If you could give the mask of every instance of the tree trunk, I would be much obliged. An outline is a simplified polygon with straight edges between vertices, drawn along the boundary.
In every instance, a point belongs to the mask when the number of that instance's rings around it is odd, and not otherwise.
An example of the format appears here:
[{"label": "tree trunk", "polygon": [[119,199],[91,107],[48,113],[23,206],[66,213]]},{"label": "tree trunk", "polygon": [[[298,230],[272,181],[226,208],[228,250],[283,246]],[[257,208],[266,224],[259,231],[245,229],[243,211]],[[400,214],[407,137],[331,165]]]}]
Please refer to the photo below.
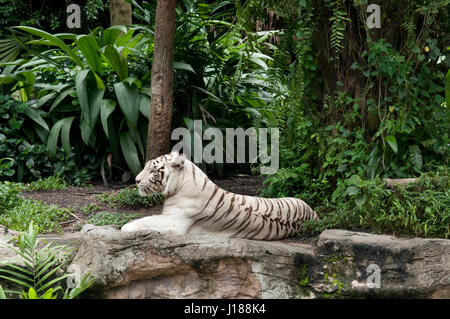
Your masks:
[{"label": "tree trunk", "polygon": [[147,144],[147,161],[170,152],[171,123],[172,119],[173,93],[173,58],[174,44],[175,22],[175,14],[176,0],[158,0],[157,5],[155,23],[154,58],[152,69],[151,82],[151,105]]},{"label": "tree trunk", "polygon": [[111,26],[116,25],[131,25],[132,23],[132,15],[131,4],[128,3],[124,0],[110,0],[110,20]]}]

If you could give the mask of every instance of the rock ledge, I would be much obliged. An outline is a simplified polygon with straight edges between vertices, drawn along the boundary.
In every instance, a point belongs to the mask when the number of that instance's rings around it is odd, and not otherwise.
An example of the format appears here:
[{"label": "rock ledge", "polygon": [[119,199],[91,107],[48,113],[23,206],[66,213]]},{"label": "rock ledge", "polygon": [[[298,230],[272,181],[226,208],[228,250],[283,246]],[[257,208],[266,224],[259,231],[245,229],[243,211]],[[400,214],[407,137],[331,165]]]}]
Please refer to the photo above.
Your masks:
[{"label": "rock ledge", "polygon": [[440,239],[401,239],[390,236],[335,230],[323,231],[316,246],[301,244],[291,241],[278,241],[274,242],[219,238],[210,236],[167,237],[154,232],[125,233],[111,226],[97,227],[87,224],[81,231],[78,241],[78,249],[72,262],[72,268],[84,272],[88,271],[97,278],[95,287],[96,295],[108,298],[254,298],[375,297],[379,298],[400,297],[450,298],[450,240]]}]

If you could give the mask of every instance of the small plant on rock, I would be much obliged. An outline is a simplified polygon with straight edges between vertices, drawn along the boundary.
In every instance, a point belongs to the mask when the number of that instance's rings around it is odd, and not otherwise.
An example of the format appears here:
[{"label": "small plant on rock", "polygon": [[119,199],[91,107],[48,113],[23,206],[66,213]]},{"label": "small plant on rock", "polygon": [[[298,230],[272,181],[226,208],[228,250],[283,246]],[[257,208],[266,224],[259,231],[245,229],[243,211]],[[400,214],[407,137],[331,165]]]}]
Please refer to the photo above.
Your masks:
[{"label": "small plant on rock", "polygon": [[6,293],[16,296],[23,299],[74,299],[93,284],[94,280],[90,274],[85,274],[74,288],[67,288],[64,290],[60,283],[71,275],[62,271],[63,267],[67,264],[69,251],[65,245],[57,245],[51,242],[40,249],[38,248],[42,241],[37,238],[40,229],[32,223],[29,226],[28,231],[19,233],[18,236],[11,240],[11,245],[6,245],[6,247],[16,253],[21,258],[16,261],[0,262],[0,278],[4,279],[25,289],[21,291],[4,291],[0,285],[0,299],[6,298]]}]

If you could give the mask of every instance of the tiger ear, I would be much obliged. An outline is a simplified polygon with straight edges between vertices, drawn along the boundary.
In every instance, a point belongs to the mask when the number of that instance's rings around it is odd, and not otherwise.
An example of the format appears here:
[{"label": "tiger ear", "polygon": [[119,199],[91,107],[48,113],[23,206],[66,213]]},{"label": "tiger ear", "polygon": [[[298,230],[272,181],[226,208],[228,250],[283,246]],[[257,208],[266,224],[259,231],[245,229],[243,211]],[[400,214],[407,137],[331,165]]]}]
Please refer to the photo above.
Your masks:
[{"label": "tiger ear", "polygon": [[177,168],[181,168],[184,166],[184,162],[186,158],[187,157],[183,154],[179,154],[179,153],[174,151],[170,153],[171,157],[172,157],[168,162],[171,166]]}]

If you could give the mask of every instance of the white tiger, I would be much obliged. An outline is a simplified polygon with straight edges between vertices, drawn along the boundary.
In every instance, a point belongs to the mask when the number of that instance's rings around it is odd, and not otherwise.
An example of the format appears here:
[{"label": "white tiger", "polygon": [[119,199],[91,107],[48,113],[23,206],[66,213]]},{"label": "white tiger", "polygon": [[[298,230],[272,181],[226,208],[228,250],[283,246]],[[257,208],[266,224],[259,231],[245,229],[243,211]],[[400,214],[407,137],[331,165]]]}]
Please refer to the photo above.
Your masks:
[{"label": "white tiger", "polygon": [[177,235],[194,234],[212,234],[224,237],[233,237],[266,240],[275,240],[285,238],[290,236],[299,230],[299,221],[318,220],[317,214],[302,200],[295,198],[288,198],[272,199],[234,194],[219,188],[194,164],[176,151],[148,162],[135,179],[141,196],[145,196],[159,190],[165,198],[163,209],[161,215],[150,216],[132,221],[124,225],[121,230],[127,232],[143,230],[153,230],[165,234]]}]

